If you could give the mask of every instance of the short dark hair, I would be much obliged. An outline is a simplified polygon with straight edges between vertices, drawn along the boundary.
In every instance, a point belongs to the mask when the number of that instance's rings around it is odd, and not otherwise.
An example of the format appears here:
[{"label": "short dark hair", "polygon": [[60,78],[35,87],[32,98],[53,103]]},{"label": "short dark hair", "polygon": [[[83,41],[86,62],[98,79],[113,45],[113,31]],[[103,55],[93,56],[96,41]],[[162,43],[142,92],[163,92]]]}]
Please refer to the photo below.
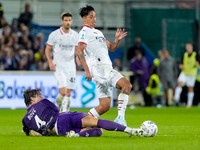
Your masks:
[{"label": "short dark hair", "polygon": [[92,6],[88,5],[85,7],[83,7],[79,9],[79,14],[82,18],[83,17],[88,15],[90,11],[94,11],[94,8]]},{"label": "short dark hair", "polygon": [[28,88],[28,89],[24,91],[23,95],[24,97],[24,101],[27,107],[32,103],[31,101],[31,97],[35,97],[36,95],[40,93],[41,89],[34,89]]},{"label": "short dark hair", "polygon": [[64,18],[65,17],[72,17],[72,14],[68,12],[63,12],[61,15],[62,21]]}]

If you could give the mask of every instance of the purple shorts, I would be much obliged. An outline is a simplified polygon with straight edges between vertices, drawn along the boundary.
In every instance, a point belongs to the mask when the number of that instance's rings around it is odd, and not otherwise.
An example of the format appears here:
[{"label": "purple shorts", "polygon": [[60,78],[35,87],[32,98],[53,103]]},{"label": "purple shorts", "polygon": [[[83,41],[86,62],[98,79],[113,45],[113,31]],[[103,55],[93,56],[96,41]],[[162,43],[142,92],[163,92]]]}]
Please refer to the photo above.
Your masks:
[{"label": "purple shorts", "polygon": [[58,115],[57,124],[57,131],[58,133],[56,134],[64,136],[66,135],[66,132],[68,132],[72,130],[76,133],[79,133],[81,131],[82,127],[82,121],[81,119],[87,115],[88,115],[87,113],[73,112],[62,112],[64,113],[60,113],[59,117]]}]

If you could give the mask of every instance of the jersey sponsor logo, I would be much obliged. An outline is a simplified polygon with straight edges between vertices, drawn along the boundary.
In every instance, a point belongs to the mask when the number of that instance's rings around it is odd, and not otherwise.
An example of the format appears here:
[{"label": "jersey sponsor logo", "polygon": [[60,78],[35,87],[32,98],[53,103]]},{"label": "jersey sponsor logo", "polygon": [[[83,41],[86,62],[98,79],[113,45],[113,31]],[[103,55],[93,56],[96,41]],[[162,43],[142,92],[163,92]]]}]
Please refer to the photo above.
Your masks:
[{"label": "jersey sponsor logo", "polygon": [[86,137],[89,137],[89,133],[86,132]]},{"label": "jersey sponsor logo", "polygon": [[96,39],[97,41],[98,39],[100,43],[101,41],[101,43],[106,41],[106,39],[104,37],[100,36],[101,37],[97,36]]},{"label": "jersey sponsor logo", "polygon": [[70,50],[71,51],[72,50],[74,46],[72,45],[65,45],[59,44],[59,48],[62,50]]},{"label": "jersey sponsor logo", "polygon": [[85,36],[84,38],[85,35],[83,33],[80,39],[84,40]]}]

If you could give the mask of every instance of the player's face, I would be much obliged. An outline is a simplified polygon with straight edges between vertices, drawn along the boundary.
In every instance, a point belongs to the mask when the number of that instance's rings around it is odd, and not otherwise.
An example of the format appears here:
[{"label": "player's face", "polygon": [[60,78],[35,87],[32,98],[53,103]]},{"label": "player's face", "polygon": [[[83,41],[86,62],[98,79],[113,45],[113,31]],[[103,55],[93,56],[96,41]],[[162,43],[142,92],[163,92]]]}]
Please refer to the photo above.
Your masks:
[{"label": "player's face", "polygon": [[83,17],[84,24],[87,24],[91,26],[91,27],[95,27],[96,23],[96,15],[94,11],[90,11],[88,15]]},{"label": "player's face", "polygon": [[193,52],[193,46],[190,44],[186,44],[186,50],[189,54]]},{"label": "player's face", "polygon": [[68,30],[71,26],[72,24],[72,17],[64,17],[62,21],[61,22],[64,28]]},{"label": "player's face", "polygon": [[164,51],[164,57],[167,58],[169,57],[169,52],[168,51]]},{"label": "player's face", "polygon": [[42,93],[38,92],[39,93],[34,96],[36,97],[31,97],[32,103],[33,104],[34,104],[42,100],[43,99],[45,98],[40,94]]}]

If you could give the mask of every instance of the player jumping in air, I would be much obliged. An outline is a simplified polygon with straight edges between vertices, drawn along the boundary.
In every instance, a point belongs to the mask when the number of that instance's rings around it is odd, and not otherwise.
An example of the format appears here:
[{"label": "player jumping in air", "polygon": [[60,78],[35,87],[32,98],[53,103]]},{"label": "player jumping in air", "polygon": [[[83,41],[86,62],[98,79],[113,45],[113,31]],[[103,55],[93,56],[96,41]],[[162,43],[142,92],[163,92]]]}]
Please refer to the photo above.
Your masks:
[{"label": "player jumping in air", "polygon": [[143,136],[143,129],[138,129],[127,127],[117,123],[107,120],[99,119],[95,118],[90,115],[86,113],[72,112],[65,112],[59,113],[59,108],[47,99],[44,99],[40,92],[40,89],[28,89],[23,93],[25,105],[28,107],[27,112],[22,121],[23,125],[23,129],[26,135],[37,136],[37,135],[48,136],[52,135],[72,137],[96,137],[102,135],[102,131],[100,128],[111,131],[118,131],[127,133],[131,135]]},{"label": "player jumping in air", "polygon": [[126,126],[125,116],[125,112],[128,101],[129,95],[132,87],[131,83],[118,72],[112,68],[112,64],[108,54],[108,50],[114,52],[119,44],[120,40],[127,36],[127,32],[124,32],[124,29],[118,29],[115,35],[115,39],[112,44],[105,38],[101,31],[94,28],[96,24],[96,15],[93,7],[87,5],[86,7],[82,7],[79,13],[82,18],[84,22],[83,28],[79,33],[79,38],[77,51],[76,55],[77,55],[83,67],[84,67],[86,79],[89,81],[93,80],[95,82],[97,90],[99,101],[99,105],[96,107],[91,109],[88,113],[97,118],[101,115],[106,112],[110,109],[112,91],[112,87],[115,87],[122,90],[118,97],[118,115],[114,122],[122,124]]},{"label": "player jumping in air", "polygon": [[[57,106],[64,112],[69,111],[70,107],[70,100],[72,89],[75,89],[76,65],[75,67],[75,46],[77,46],[78,34],[77,32],[71,29],[72,21],[72,15],[69,13],[64,13],[60,16],[62,17],[62,21],[61,22],[63,26],[62,26],[58,29],[52,32],[49,36],[46,46],[45,53],[49,63],[49,67],[51,71],[54,71],[54,75],[56,79],[59,90],[59,94],[57,98]],[[51,55],[51,51],[53,49],[53,59],[52,61]]]}]

